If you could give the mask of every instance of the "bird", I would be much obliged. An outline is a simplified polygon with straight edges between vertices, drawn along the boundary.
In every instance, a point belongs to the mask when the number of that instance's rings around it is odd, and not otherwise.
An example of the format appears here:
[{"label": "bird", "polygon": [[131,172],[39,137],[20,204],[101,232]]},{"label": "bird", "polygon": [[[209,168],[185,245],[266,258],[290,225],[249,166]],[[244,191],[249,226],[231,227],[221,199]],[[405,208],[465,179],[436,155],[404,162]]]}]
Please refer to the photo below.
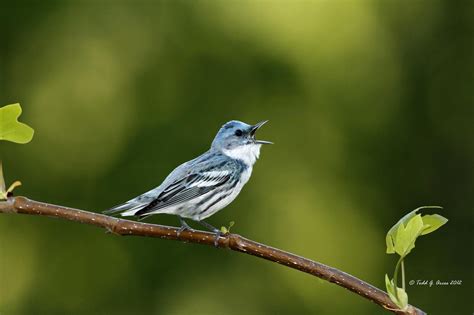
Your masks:
[{"label": "bird", "polygon": [[228,206],[239,194],[245,184],[249,181],[255,162],[259,158],[261,146],[274,143],[268,141],[255,139],[256,131],[269,121],[267,120],[252,125],[236,120],[231,120],[223,125],[219,130],[213,141],[209,150],[194,159],[180,165],[171,172],[159,186],[130,200],[104,211],[105,214],[114,214],[118,213],[122,216],[136,216],[141,220],[155,214],[170,214],[175,215],[179,218],[181,226],[178,231],[178,236],[185,230],[193,230],[184,219],[189,219],[202,225],[216,234],[215,244],[223,233],[218,229],[203,220]]}]

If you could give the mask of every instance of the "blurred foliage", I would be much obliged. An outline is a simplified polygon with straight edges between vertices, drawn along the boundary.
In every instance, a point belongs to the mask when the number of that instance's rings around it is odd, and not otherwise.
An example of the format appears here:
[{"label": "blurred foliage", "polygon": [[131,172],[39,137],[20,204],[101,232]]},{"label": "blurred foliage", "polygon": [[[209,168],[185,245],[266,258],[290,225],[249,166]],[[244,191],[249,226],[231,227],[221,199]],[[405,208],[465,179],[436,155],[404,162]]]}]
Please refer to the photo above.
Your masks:
[{"label": "blurred foliage", "polygon": [[[383,255],[385,231],[403,214],[421,204],[442,204],[450,221],[443,232],[433,234],[410,260],[407,279],[462,280],[462,286],[437,287],[411,286],[410,301],[429,313],[471,313],[472,274],[472,245],[473,164],[474,160],[472,79],[473,67],[471,2],[442,1],[211,1],[2,1],[0,7],[0,103],[23,103],[23,120],[35,127],[35,141],[23,147],[0,142],[0,154],[7,179],[21,178],[25,185],[14,192],[47,202],[100,211],[158,185],[175,166],[207,150],[221,124],[233,118],[252,123],[269,118],[260,136],[277,144],[264,148],[251,180],[234,203],[209,220],[217,227],[235,221],[233,232],[330,264],[383,288],[383,274],[391,270],[395,257]],[[0,216],[0,313],[12,314],[385,314],[383,309],[343,289],[290,269],[235,253],[153,239],[115,237],[93,227],[39,217],[4,215]],[[177,219],[163,215],[149,221],[177,225]]]}]

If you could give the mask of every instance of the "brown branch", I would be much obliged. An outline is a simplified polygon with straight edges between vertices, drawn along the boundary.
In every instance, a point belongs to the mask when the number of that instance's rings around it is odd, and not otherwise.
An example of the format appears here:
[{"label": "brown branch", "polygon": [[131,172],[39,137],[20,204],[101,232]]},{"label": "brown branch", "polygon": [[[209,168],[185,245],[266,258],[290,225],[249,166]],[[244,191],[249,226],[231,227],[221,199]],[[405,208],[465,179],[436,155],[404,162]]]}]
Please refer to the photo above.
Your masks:
[{"label": "brown branch", "polygon": [[[137,222],[71,208],[34,201],[23,197],[11,197],[5,202],[0,201],[0,213],[16,213],[49,216],[105,228],[112,233],[119,235],[129,235],[154,237],[171,240],[179,240],[187,242],[214,246],[215,234],[196,230],[185,230],[178,237],[178,229],[173,227]],[[355,277],[337,269],[272,247],[249,240],[237,234],[228,234],[218,238],[217,247],[225,248],[259,257],[315,276],[343,287],[397,314],[425,314],[424,312],[410,305],[406,311],[398,310],[397,306],[393,303],[385,292]]]}]

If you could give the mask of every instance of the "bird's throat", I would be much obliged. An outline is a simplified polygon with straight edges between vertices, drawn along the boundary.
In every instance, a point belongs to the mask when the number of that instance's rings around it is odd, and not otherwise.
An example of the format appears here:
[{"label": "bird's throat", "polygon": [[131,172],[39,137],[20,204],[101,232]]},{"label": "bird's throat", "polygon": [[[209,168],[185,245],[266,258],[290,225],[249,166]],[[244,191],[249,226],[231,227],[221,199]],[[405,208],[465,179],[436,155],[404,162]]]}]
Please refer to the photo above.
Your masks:
[{"label": "bird's throat", "polygon": [[244,145],[231,149],[225,149],[222,151],[223,153],[231,158],[240,160],[244,162],[247,166],[253,166],[253,165],[259,157],[261,145],[259,144],[246,144],[248,145]]}]

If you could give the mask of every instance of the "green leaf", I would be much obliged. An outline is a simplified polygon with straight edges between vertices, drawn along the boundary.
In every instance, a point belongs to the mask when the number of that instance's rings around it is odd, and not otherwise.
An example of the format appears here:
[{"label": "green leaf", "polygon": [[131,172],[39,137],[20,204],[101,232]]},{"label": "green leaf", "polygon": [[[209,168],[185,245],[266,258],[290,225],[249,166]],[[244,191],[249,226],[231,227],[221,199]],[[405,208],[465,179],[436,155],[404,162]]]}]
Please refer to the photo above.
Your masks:
[{"label": "green leaf", "polygon": [[448,222],[448,219],[442,216],[437,214],[432,214],[434,215],[426,215],[422,217],[423,222],[425,226],[425,227],[422,232],[421,235],[425,235],[430,233],[436,230]]},{"label": "green leaf", "polygon": [[410,212],[400,219],[388,232],[386,236],[386,244],[387,248],[386,252],[387,254],[391,254],[395,253],[395,240],[397,231],[400,225],[406,225],[406,224],[411,218],[415,216],[418,211],[422,209],[442,209],[442,207],[438,206],[422,206]]},{"label": "green leaf", "polygon": [[228,227],[223,226],[222,225],[220,229],[221,233],[226,234],[229,232],[227,228]]},{"label": "green leaf", "polygon": [[405,227],[402,223],[397,230],[396,238],[394,240],[396,253],[403,257],[409,254],[409,253],[415,246],[415,242],[419,235],[420,236],[422,231],[424,227],[424,224],[420,214],[413,216],[407,223]]},{"label": "green leaf", "polygon": [[397,293],[398,299],[397,306],[399,306],[401,310],[406,310],[406,309],[408,305],[408,296],[406,292],[403,288],[398,288],[397,286]]},{"label": "green leaf", "polygon": [[[386,273],[385,275],[385,281],[387,292],[390,295],[388,296],[392,295],[395,296],[395,291],[393,281],[389,279],[388,275]],[[394,301],[393,299],[391,300],[395,302],[396,298]]]},{"label": "green leaf", "polygon": [[418,208],[403,216],[388,232],[386,238],[387,247],[387,251],[386,251],[388,254],[395,253],[395,240],[398,229],[410,219],[414,216],[415,216],[417,211],[422,208]]},{"label": "green leaf", "polygon": [[235,223],[234,221],[230,221],[229,225],[228,227],[224,226],[221,226],[220,231],[224,234],[230,233],[230,231],[232,227],[232,225],[233,227]]},{"label": "green leaf", "polygon": [[[405,310],[408,305],[408,296],[406,292],[406,291],[401,288],[396,287],[393,281],[389,279],[388,275],[386,273],[385,277],[385,281],[387,292],[389,296],[389,297],[400,309]],[[395,293],[395,289],[396,291],[398,293]]]},{"label": "green leaf", "polygon": [[389,254],[395,253],[394,245],[392,237],[393,236],[389,233],[387,233],[386,238],[386,242],[387,248],[386,253]]},{"label": "green leaf", "polygon": [[398,243],[397,240],[402,238],[402,235],[404,231],[404,225],[402,224],[400,224],[397,229],[393,237],[392,236],[392,240],[394,244],[394,252],[399,254],[400,251],[403,251],[403,248],[400,246],[402,245]]},{"label": "green leaf", "polygon": [[27,125],[18,121],[18,118],[21,114],[22,110],[20,104],[16,102],[16,104],[7,105],[0,108],[0,140],[5,140],[13,142],[22,144],[27,143],[31,141],[34,133],[33,129]]}]

